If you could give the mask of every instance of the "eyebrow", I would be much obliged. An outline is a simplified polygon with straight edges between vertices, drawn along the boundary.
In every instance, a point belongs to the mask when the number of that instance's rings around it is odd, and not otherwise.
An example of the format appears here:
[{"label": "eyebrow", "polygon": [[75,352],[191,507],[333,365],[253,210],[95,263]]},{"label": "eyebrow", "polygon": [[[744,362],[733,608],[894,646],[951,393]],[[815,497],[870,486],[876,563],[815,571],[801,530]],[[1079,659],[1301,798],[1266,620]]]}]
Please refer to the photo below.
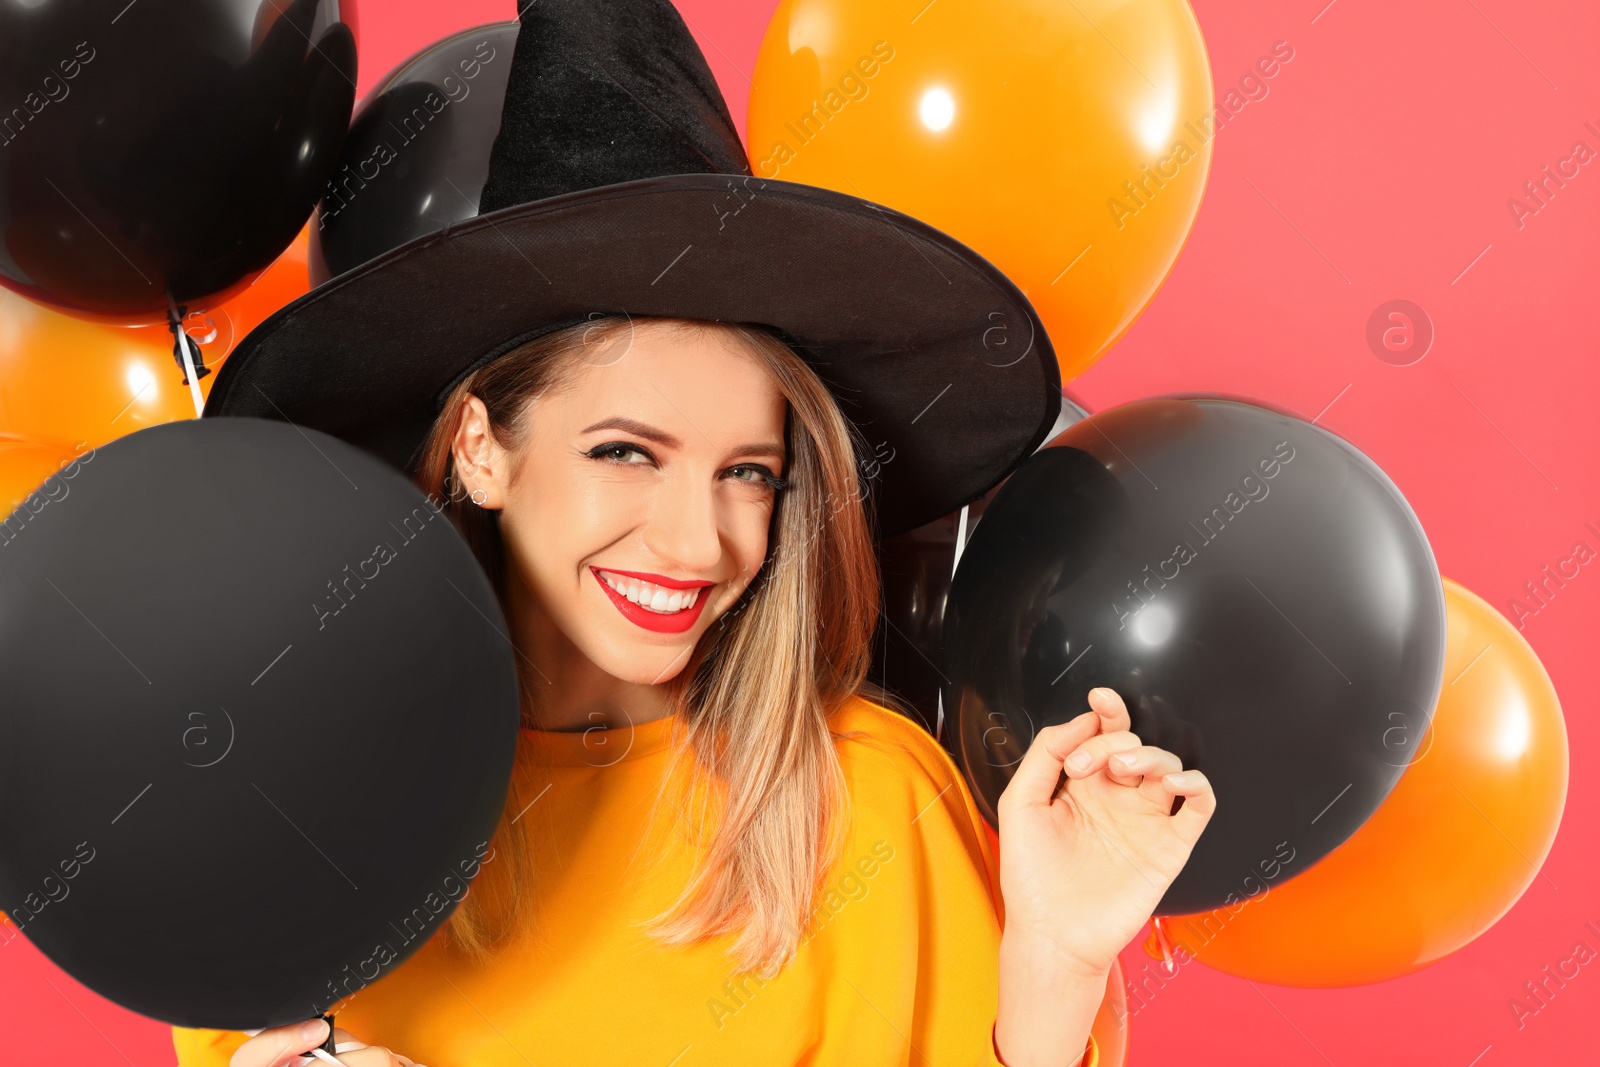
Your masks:
[{"label": "eyebrow", "polygon": [[680,448],[682,443],[679,439],[666,432],[639,421],[623,417],[611,417],[591,425],[579,432],[586,434],[600,430],[615,429],[624,431],[671,448]]},{"label": "eyebrow", "polygon": [[[673,449],[682,448],[682,442],[670,433],[634,419],[618,416],[614,416],[593,424],[579,432],[585,434],[592,432],[611,429],[624,431]],[[744,456],[764,456],[782,460],[786,454],[784,447],[780,444],[765,442],[744,445],[731,450],[729,454]]]}]

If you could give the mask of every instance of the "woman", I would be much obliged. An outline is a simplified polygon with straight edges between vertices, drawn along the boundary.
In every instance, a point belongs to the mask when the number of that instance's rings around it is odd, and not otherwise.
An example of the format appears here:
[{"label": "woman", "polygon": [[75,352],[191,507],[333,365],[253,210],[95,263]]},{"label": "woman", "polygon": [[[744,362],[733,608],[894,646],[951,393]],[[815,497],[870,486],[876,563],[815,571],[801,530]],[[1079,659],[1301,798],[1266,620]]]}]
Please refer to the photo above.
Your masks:
[{"label": "woman", "polygon": [[[922,730],[863,694],[878,591],[870,538],[969,500],[1033,449],[1060,401],[1042,332],[1018,358],[978,359],[939,320],[1038,324],[1022,297],[972,251],[907,219],[816,191],[763,183],[708,262],[683,258],[707,234],[701,174],[495,207],[493,170],[481,226],[414,243],[290,306],[243,345],[222,371],[206,414],[271,414],[317,425],[393,457],[442,499],[497,587],[522,667],[525,724],[504,816],[481,874],[439,938],[337,1005],[339,1061],[353,1066],[559,1063],[1072,1064],[1096,1060],[1089,1032],[1112,962],[1176,876],[1215,805],[1205,778],[1133,736],[1122,700],[1102,688],[1079,718],[1038,733],[1000,801],[998,872],[971,795],[952,762]],[[496,159],[516,158],[518,84],[551,86],[576,53],[633,54],[639,70],[664,50],[700,104],[721,100],[670,4],[528,4],[515,63],[540,67],[541,79],[511,82]],[[327,1022],[255,1035],[176,1030],[180,1064],[277,1067],[326,1042]],[[535,255],[564,240],[573,288],[645,313],[594,317],[540,289]],[[412,305],[454,265],[482,273],[456,293],[480,301],[442,327]],[[632,289],[611,274],[644,232],[679,258]],[[930,371],[961,383],[960,404],[923,424],[917,377]],[[725,107],[691,134],[700,158],[733,159]],[[848,272],[784,241],[853,240]],[[626,65],[604,70],[630,101],[663,91],[660,70],[628,87]],[[914,255],[948,269],[895,305]],[[744,250],[764,251],[774,273],[750,278],[728,269]],[[591,211],[598,202],[621,224],[608,239]],[[628,206],[657,193],[648,215],[628,217]],[[850,314],[852,299],[877,311],[869,320]],[[671,99],[654,99],[650,115],[672,114]],[[996,427],[986,396],[1012,417]],[[418,432],[421,398],[437,409]]]}]

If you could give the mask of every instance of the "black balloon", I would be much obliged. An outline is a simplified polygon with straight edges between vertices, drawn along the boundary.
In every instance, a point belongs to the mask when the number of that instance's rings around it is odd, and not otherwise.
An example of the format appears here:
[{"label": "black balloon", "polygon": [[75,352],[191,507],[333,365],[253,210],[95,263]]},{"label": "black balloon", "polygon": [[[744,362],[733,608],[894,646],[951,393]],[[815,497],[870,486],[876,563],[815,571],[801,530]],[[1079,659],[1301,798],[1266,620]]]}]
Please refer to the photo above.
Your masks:
[{"label": "black balloon", "polygon": [[491,148],[497,136],[519,25],[516,20],[479,27],[445,38],[407,59],[368,94],[357,113],[319,207],[311,244],[310,266],[312,285],[317,285],[406,242],[478,214],[479,198],[487,176]]},{"label": "black balloon", "polygon": [[1441,684],[1444,644],[1443,589],[1431,549],[1413,512],[1386,474],[1350,444],[1298,418],[1232,399],[1164,396],[1094,414],[1063,433],[1010,476],[966,545],[949,595],[941,653],[946,713],[955,719],[958,756],[987,819],[1036,730],[1085,712],[1090,688],[1109,686],[1126,699],[1135,733],[1207,774],[1217,794],[1218,810],[1156,913],[1192,913],[1255,895],[1275,878],[1293,877],[1344,841],[1389,793],[1431,717]]},{"label": "black balloon", "polygon": [[[905,703],[921,725],[954,755],[953,733],[939,713],[940,673],[937,666],[942,618],[955,564],[958,542],[969,535],[999,488],[998,484],[967,507],[964,530],[960,509],[909,532],[880,540],[876,547],[881,577],[880,616],[868,678]],[[1050,438],[1086,416],[1085,409],[1064,395],[1061,409]]]},{"label": "black balloon", "polygon": [[302,228],[338,156],[355,95],[356,61],[353,0],[34,0],[0,5],[0,190],[0,283],[24,295],[68,310],[128,321],[165,321],[169,297],[180,305],[219,293],[269,265]]},{"label": "black balloon", "polygon": [[177,1026],[249,1030],[307,1020],[409,958],[449,916],[483,861],[507,790],[519,725],[516,671],[495,596],[465,543],[419,491],[383,463],[334,438],[279,421],[209,419],[156,426],[112,442],[56,474],[0,527],[0,904],[38,949],[85,985],[129,1009]]}]

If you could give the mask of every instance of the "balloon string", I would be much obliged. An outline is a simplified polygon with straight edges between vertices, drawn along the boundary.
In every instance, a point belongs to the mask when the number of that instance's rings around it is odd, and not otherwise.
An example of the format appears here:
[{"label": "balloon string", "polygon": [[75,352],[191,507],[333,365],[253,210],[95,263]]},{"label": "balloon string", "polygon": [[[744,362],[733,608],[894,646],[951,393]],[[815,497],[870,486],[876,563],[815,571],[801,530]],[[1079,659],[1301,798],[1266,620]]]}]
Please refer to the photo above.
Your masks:
[{"label": "balloon string", "polygon": [[189,387],[196,418],[201,417],[205,402],[198,384],[197,361],[191,347],[193,343],[183,326],[177,310],[169,297],[169,325],[175,336],[176,347],[180,355],[186,381]]},{"label": "balloon string", "polygon": [[[954,555],[952,563],[952,580],[964,548],[964,543],[967,538],[969,507],[964,505],[959,512]],[[942,703],[942,691],[936,694],[937,708],[935,739],[943,741],[946,718]]]},{"label": "balloon string", "polygon": [[952,579],[964,549],[964,543],[967,538],[968,528],[969,506],[965,505],[959,511],[955,550],[952,566]]},{"label": "balloon string", "polygon": [[1175,974],[1177,970],[1172,949],[1172,943],[1163,917],[1155,917],[1151,919],[1153,929],[1163,956],[1162,967],[1165,974],[1170,977]]}]

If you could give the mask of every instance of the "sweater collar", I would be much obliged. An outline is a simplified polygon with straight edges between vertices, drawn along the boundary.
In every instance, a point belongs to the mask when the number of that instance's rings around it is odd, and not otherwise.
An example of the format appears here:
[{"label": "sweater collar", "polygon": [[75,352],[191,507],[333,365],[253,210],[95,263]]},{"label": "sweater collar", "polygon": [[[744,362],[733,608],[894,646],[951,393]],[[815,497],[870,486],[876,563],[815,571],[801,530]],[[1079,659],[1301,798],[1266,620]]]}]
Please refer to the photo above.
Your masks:
[{"label": "sweater collar", "polygon": [[666,750],[672,742],[673,728],[678,718],[674,714],[656,719],[607,729],[595,727],[566,731],[552,731],[524,728],[520,731],[524,747],[547,763],[568,766],[587,766],[599,769],[644,758]]}]

